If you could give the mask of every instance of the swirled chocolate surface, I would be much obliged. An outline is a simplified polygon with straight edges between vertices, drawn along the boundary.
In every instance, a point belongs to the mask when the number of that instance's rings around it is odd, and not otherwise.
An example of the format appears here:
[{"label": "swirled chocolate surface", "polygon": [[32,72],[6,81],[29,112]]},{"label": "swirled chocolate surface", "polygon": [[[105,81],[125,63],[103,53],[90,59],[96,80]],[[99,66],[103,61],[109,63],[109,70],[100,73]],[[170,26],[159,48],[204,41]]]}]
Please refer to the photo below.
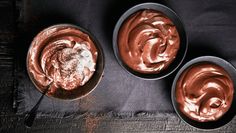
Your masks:
[{"label": "swirled chocolate surface", "polygon": [[210,63],[201,63],[192,66],[184,71],[177,82],[176,89],[176,99],[179,106],[180,111],[190,118],[196,121],[202,122],[213,121],[217,120],[223,116],[229,109],[232,103],[234,90],[233,83],[228,73],[221,67],[217,65]]},{"label": "swirled chocolate surface", "polygon": [[91,77],[94,73],[97,59],[97,50],[94,44],[89,35],[83,32],[79,29],[68,25],[64,26],[58,25],[44,30],[37,35],[34,39],[29,50],[27,60],[27,65],[28,71],[30,75],[37,87],[41,89],[41,90],[45,88],[50,84],[50,90],[49,94],[55,92],[59,88],[66,90],[71,90],[79,87],[84,85]]},{"label": "swirled chocolate surface", "polygon": [[120,55],[124,63],[134,70],[141,73],[158,73],[162,70],[166,69],[171,63],[175,58],[179,49],[180,41],[179,35],[175,26],[169,18],[162,13],[151,9],[142,10],[138,11],[130,16],[126,20],[122,25],[119,31],[118,38],[118,46]]}]

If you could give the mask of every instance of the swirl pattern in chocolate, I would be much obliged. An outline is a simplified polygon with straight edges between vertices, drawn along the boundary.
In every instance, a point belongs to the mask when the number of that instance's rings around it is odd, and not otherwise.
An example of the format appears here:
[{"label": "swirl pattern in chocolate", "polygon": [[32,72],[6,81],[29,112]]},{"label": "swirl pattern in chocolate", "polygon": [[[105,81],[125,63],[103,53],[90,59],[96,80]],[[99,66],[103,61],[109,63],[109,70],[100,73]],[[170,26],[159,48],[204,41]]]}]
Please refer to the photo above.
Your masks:
[{"label": "swirl pattern in chocolate", "polygon": [[119,31],[118,38],[118,46],[120,55],[124,63],[134,70],[141,73],[148,73],[155,74],[160,72],[160,71],[165,69],[172,63],[176,56],[179,49],[180,41],[179,35],[177,30],[175,26],[169,18],[162,13],[154,10],[148,9],[138,11],[129,17],[122,25]]},{"label": "swirl pattern in chocolate", "polygon": [[215,121],[222,117],[229,109],[232,103],[234,90],[233,83],[228,73],[221,67],[215,64],[211,63],[201,63],[192,66],[184,71],[177,82],[176,89],[176,99],[179,106],[180,111],[190,118],[196,121],[201,122]]},{"label": "swirl pattern in chocolate", "polygon": [[71,90],[77,88],[84,85],[92,76],[95,70],[96,63],[97,59],[97,50],[93,42],[88,35],[77,28],[72,26],[57,26],[51,27],[39,33],[34,39],[29,50],[27,59],[28,69],[30,75],[34,80],[36,85],[40,88],[46,88],[50,83],[50,90],[49,94],[55,92],[59,88],[66,90]]}]

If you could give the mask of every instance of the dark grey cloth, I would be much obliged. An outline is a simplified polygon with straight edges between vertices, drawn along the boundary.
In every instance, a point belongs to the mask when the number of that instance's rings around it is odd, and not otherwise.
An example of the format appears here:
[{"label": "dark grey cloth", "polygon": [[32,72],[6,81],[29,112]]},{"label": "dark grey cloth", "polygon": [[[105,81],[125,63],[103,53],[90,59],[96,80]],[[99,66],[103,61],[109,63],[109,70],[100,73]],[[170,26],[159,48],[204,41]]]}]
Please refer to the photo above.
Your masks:
[{"label": "dark grey cloth", "polygon": [[[19,84],[17,97],[18,101],[18,113],[23,113],[30,110],[37,101],[41,94],[38,92],[30,81],[26,73],[25,61],[27,50],[33,38],[39,31],[48,26],[59,23],[71,23],[82,27],[89,30],[98,40],[101,44],[105,54],[105,75],[98,87],[90,94],[86,97],[80,100],[70,101],[63,101],[45,97],[40,105],[39,112],[45,113],[56,112],[60,114],[89,111],[90,112],[110,112],[108,111],[123,112],[151,111],[158,112],[173,112],[170,95],[172,82],[176,72],[164,79],[156,81],[145,81],[130,75],[119,66],[114,56],[112,48],[112,34],[114,26],[119,17],[129,8],[138,3],[146,2],[145,0],[132,2],[133,1],[107,0],[54,0],[43,0],[37,1],[25,0],[22,25],[19,31],[22,35],[18,40],[19,44],[17,49],[18,61],[17,72],[19,77],[18,80]],[[179,1],[173,0],[168,0],[164,1],[153,1],[160,2],[174,9],[182,19],[185,25],[189,40],[189,49],[184,63],[193,58],[203,55],[213,55],[221,57],[236,65],[236,59],[235,55],[236,51],[235,45],[236,39],[235,35],[236,31],[236,2],[232,0],[223,1],[219,0],[183,0]]]}]

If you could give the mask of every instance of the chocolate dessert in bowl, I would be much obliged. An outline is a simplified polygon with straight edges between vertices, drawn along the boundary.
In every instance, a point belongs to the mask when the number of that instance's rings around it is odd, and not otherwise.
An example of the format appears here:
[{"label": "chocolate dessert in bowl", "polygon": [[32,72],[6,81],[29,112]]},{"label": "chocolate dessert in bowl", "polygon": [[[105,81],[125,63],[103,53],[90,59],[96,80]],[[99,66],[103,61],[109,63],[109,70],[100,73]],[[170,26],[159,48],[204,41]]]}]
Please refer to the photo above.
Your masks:
[{"label": "chocolate dessert in bowl", "polygon": [[80,98],[86,95],[92,91],[97,85],[100,81],[103,73],[104,65],[104,59],[103,52],[98,42],[90,33],[83,29],[79,27],[73,25],[67,24],[58,24],[45,29],[42,31],[34,38],[28,51],[27,60],[27,68],[28,74],[31,80],[39,91],[42,92],[49,86],[49,90],[46,95],[52,97],[62,99],[67,99],[67,100]]},{"label": "chocolate dessert in bowl", "polygon": [[236,98],[235,94],[236,78],[236,73],[235,69],[231,64],[224,60],[220,58],[211,56],[203,56],[192,60],[184,65],[180,70],[176,76],[173,83],[172,90],[172,102],[176,112],[180,117],[184,121],[192,126],[202,129],[212,129],[220,127],[224,125],[230,121],[235,115],[235,102]]},{"label": "chocolate dessert in bowl", "polygon": [[122,15],[118,21],[115,27],[113,35],[113,49],[116,57],[120,65],[131,74],[141,78],[148,79],[159,79],[164,77],[172,73],[180,64],[184,58],[185,54],[187,50],[187,39],[185,31],[182,23],[180,19],[174,11],[167,7],[163,5],[155,3],[144,3],[135,6],[131,8]]}]

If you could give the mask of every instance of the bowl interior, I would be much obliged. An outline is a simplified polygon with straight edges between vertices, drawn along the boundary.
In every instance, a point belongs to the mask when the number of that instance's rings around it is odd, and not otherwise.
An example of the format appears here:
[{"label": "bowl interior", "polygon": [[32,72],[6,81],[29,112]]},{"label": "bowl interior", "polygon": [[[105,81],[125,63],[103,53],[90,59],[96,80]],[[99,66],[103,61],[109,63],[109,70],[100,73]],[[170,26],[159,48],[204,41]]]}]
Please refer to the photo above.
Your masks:
[{"label": "bowl interior", "polygon": [[230,108],[221,118],[216,121],[206,122],[198,122],[193,120],[189,118],[185,115],[179,110],[179,106],[177,102],[176,101],[176,85],[179,78],[183,72],[191,66],[198,63],[205,62],[213,63],[220,66],[226,70],[230,76],[233,82],[234,88],[236,87],[236,69],[228,62],[220,58],[211,56],[204,56],[192,60],[185,64],[180,70],[177,74],[174,80],[172,87],[172,103],[176,112],[180,118],[188,124],[194,127],[201,129],[213,129],[218,128],[228,123],[228,122],[232,120],[232,119],[235,115],[236,107],[236,97],[235,88],[234,91],[234,95],[232,104]]},{"label": "bowl interior", "polygon": [[[60,25],[56,25],[49,27],[42,31],[40,32],[45,32],[50,29],[53,28],[58,27],[56,28],[63,27],[71,27],[76,28],[81,31],[89,35],[91,39],[94,43],[97,49],[98,53],[98,55],[96,65],[96,70],[90,80],[84,85],[78,88],[71,90],[65,90],[61,88],[59,88],[54,92],[56,93],[48,94],[48,93],[46,94],[47,96],[59,99],[66,100],[72,100],[81,98],[92,92],[92,90],[96,88],[102,77],[104,68],[104,55],[102,49],[100,45],[93,35],[92,35],[87,31],[80,27],[74,25],[68,24],[58,24]],[[27,69],[29,77],[33,83],[40,92],[43,92],[43,89],[39,87],[36,83],[37,82],[31,75]],[[33,42],[32,42],[30,47],[28,51],[27,60],[28,63],[29,50],[30,51],[31,50],[31,46],[32,46]],[[37,35],[33,41],[38,39],[36,38],[38,37]],[[27,64],[27,68],[28,68],[28,64]]]},{"label": "bowl interior", "polygon": [[[155,3],[144,3],[135,6],[131,8],[122,15],[118,21],[115,27],[113,34],[113,49],[118,62],[119,62],[120,65],[131,74],[144,79],[159,79],[169,75],[170,74],[174,71],[176,70],[183,60],[187,51],[187,38],[185,30],[183,25],[180,19],[176,13],[174,11],[167,7],[163,5]],[[145,74],[137,72],[133,70],[124,63],[121,58],[119,53],[118,44],[118,36],[119,30],[122,25],[129,16],[136,12],[145,9],[150,9],[158,11],[163,13],[164,14],[169,18],[170,18],[176,27],[178,31],[180,38],[180,47],[175,60],[169,65],[167,69],[164,70],[157,74]]]}]

